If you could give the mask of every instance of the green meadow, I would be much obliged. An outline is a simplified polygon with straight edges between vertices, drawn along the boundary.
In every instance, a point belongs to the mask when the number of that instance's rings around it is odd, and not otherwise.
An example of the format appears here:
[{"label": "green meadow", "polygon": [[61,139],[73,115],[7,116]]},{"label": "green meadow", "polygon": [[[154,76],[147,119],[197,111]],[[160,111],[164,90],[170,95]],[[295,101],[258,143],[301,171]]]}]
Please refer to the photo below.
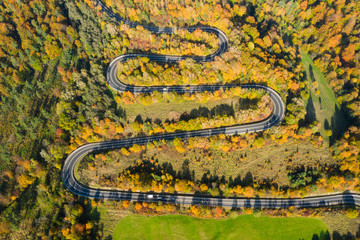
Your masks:
[{"label": "green meadow", "polygon": [[321,220],[312,218],[292,217],[284,218],[248,215],[244,215],[233,218],[216,220],[214,219],[201,219],[187,216],[177,215],[172,215],[152,217],[131,215],[122,219],[117,225],[113,234],[113,240],[127,239],[125,240],[138,239],[144,240],[151,239],[157,240],[162,239],[170,240],[189,239],[219,239],[223,240],[227,239],[256,240],[263,240],[267,239],[271,240],[300,239],[327,239],[328,235],[327,231],[327,227]]}]

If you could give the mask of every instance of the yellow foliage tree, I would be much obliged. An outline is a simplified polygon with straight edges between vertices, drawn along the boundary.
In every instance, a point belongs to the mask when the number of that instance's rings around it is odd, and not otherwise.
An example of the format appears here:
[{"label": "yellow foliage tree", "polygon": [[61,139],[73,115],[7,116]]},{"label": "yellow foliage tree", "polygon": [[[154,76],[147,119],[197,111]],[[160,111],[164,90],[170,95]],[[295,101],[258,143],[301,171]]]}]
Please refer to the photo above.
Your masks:
[{"label": "yellow foliage tree", "polygon": [[130,204],[131,203],[127,200],[123,200],[125,201],[122,201],[122,205],[124,208],[128,208]]},{"label": "yellow foliage tree", "polygon": [[202,192],[206,192],[208,190],[208,186],[207,185],[203,183],[203,184],[200,185],[200,189]]},{"label": "yellow foliage tree", "polygon": [[25,173],[21,174],[18,178],[18,181],[21,187],[22,188],[26,188],[26,187],[34,182],[35,178],[30,176]]},{"label": "yellow foliage tree", "polygon": [[135,153],[139,153],[142,149],[143,148],[139,145],[135,144],[130,148],[131,151]]},{"label": "yellow foliage tree", "polygon": [[129,156],[130,154],[130,152],[125,148],[121,148],[122,155],[123,153],[125,156]]},{"label": "yellow foliage tree", "polygon": [[249,198],[254,196],[254,190],[251,186],[247,186],[246,188],[245,186],[244,192],[243,194],[247,197]]},{"label": "yellow foliage tree", "polygon": [[136,202],[135,204],[135,208],[138,212],[139,211],[142,209],[142,204],[138,202]]},{"label": "yellow foliage tree", "polygon": [[352,60],[355,53],[355,46],[352,42],[348,47],[346,47],[342,53],[342,58],[347,62],[351,61]]},{"label": "yellow foliage tree", "polygon": [[333,48],[337,46],[340,42],[341,36],[341,34],[337,34],[339,35],[336,35],[330,38],[329,41],[329,48]]}]

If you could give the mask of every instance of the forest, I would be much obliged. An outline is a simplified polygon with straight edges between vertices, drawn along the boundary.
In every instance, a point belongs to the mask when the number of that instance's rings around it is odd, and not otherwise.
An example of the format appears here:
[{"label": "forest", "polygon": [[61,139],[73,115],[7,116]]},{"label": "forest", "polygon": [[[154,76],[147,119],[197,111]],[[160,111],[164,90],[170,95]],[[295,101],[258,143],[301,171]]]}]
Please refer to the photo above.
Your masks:
[{"label": "forest", "polygon": [[[286,115],[282,124],[266,131],[235,136],[221,135],[209,138],[155,142],[87,156],[80,164],[78,172],[81,181],[89,185],[141,191],[196,193],[217,196],[262,197],[297,197],[347,191],[360,191],[360,14],[360,2],[341,0],[261,0],[257,1],[237,0],[180,0],[158,1],[130,0],[122,1],[104,0],[105,4],[122,17],[145,25],[178,27],[187,26],[213,26],[223,31],[229,38],[229,50],[211,63],[201,63],[188,59],[176,64],[160,64],[145,58],[136,58],[120,64],[117,75],[120,80],[131,85],[263,84],[272,88],[280,94],[286,105]],[[216,36],[202,31],[188,32],[180,30],[174,35],[161,34],[155,35],[140,27],[134,29],[110,19],[92,0],[3,0],[0,4],[0,173],[0,239],[95,239],[104,237],[104,228],[99,218],[99,207],[111,207],[141,214],[153,214],[180,213],[193,216],[223,218],[232,214],[230,209],[197,206],[187,207],[164,204],[100,201],[79,197],[68,191],[61,180],[61,169],[66,156],[79,146],[90,142],[242,124],[267,118],[273,107],[266,93],[238,88],[193,94],[159,93],[146,94],[120,93],[111,89],[106,80],[106,69],[113,58],[126,53],[141,53],[201,56],[214,52],[218,46]],[[322,216],[330,212],[329,208],[316,209],[261,210],[268,216]],[[358,216],[358,209],[330,208],[353,219]],[[152,112],[143,112],[144,108],[165,111],[156,117]],[[223,161],[234,168],[234,172],[224,171]],[[237,209],[235,211],[249,215],[254,209]],[[255,155],[262,152],[270,153],[261,159]],[[175,106],[190,106],[185,110]]]}]

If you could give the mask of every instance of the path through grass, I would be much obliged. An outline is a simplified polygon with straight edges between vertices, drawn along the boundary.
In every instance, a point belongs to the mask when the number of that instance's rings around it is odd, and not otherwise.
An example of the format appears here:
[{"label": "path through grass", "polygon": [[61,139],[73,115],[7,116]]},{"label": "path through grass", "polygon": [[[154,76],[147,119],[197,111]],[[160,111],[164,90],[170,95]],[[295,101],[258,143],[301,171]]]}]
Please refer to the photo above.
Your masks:
[{"label": "path through grass", "polygon": [[327,226],[321,220],[312,218],[303,218],[299,217],[293,218],[272,218],[263,216],[257,217],[253,215],[245,215],[233,218],[223,220],[205,219],[200,219],[186,216],[176,215],[171,215],[154,217],[138,216],[131,215],[121,220],[116,227],[113,236],[113,240],[127,239],[125,240],[138,239],[144,240],[149,239],[159,240],[164,239],[170,240],[174,239],[178,240],[183,239],[240,239],[245,240],[249,239],[270,240],[303,239],[321,239],[327,232]]}]

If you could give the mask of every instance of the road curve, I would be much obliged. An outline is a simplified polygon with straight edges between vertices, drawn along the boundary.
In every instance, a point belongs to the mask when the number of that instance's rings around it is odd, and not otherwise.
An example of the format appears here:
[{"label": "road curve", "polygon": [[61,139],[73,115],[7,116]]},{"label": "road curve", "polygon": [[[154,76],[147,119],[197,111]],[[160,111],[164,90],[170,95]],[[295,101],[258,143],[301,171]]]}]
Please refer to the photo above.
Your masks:
[{"label": "road curve", "polygon": [[[113,60],[110,64],[107,71],[107,79],[111,87],[118,91],[129,91],[135,93],[150,93],[154,91],[163,92],[193,93],[238,87],[250,89],[262,89],[268,92],[274,105],[273,111],[270,117],[260,122],[241,125],[217,128],[185,132],[180,132],[168,134],[134,138],[86,144],[78,148],[69,154],[62,167],[62,179],[66,187],[73,193],[81,196],[99,199],[122,200],[152,202],[160,202],[178,204],[219,206],[226,207],[251,207],[274,208],[301,207],[317,207],[335,205],[360,205],[360,195],[349,193],[338,194],[323,196],[304,198],[232,198],[178,194],[154,193],[146,193],[92,188],[82,184],[76,179],[74,171],[77,165],[83,157],[92,152],[103,151],[109,151],[125,147],[129,147],[134,144],[143,145],[149,142],[161,140],[172,140],[176,138],[187,139],[191,137],[208,137],[221,134],[230,135],[250,132],[263,131],[281,123],[284,116],[285,109],[284,104],[279,94],[275,91],[267,86],[251,84],[239,85],[208,85],[186,86],[151,86],[147,87],[126,85],[118,80],[116,76],[117,63],[125,61],[132,58],[142,57],[146,57],[154,61],[165,63],[171,62],[175,63],[188,58],[201,62],[213,61],[215,57],[220,55],[228,50],[228,40],[226,35],[218,29],[211,27],[200,27],[178,28],[185,29],[191,32],[200,29],[205,32],[213,33],[219,38],[219,47],[212,55],[191,57],[185,56],[153,55],[139,54],[128,54],[122,55]],[[107,13],[110,17],[131,27],[141,26],[146,29],[154,33],[162,33],[171,34],[175,32],[175,28],[145,26],[126,20],[115,14],[100,1],[96,0],[97,5],[101,6],[103,12]]]}]

